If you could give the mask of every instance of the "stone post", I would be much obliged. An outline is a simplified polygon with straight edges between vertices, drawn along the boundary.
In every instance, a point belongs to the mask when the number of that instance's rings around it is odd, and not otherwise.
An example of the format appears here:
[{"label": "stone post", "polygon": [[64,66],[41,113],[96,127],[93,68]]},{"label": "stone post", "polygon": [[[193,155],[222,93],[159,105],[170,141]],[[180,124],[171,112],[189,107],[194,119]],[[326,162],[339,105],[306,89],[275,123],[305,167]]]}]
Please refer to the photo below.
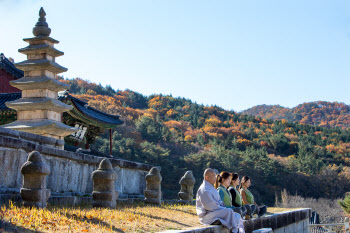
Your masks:
[{"label": "stone post", "polygon": [[116,200],[118,196],[118,192],[115,189],[115,180],[117,179],[117,175],[112,166],[111,162],[107,159],[103,159],[99,164],[99,168],[92,173],[93,187],[93,193],[92,191],[93,199],[93,207],[97,207],[114,208],[116,207]]},{"label": "stone post", "polygon": [[179,183],[181,185],[181,189],[178,195],[180,199],[180,202],[188,204],[192,203],[193,199],[193,189],[196,181],[193,175],[192,171],[187,171],[183,177],[181,179]]},{"label": "stone post", "polygon": [[154,204],[161,205],[161,198],[162,194],[161,189],[161,184],[162,178],[160,172],[160,167],[153,167],[150,171],[145,177],[146,181],[146,190],[144,191],[145,197],[145,203],[150,204]]},{"label": "stone post", "polygon": [[29,154],[27,162],[24,163],[21,168],[21,172],[23,175],[23,188],[21,188],[20,193],[23,201],[24,206],[31,206],[35,207],[44,208],[47,206],[47,201],[51,193],[50,189],[46,189],[46,176],[50,174],[50,168],[44,161],[41,154],[36,151],[34,151]]},{"label": "stone post", "polygon": [[347,217],[345,217],[344,221],[345,229],[345,233],[350,233],[349,222],[349,218]]}]

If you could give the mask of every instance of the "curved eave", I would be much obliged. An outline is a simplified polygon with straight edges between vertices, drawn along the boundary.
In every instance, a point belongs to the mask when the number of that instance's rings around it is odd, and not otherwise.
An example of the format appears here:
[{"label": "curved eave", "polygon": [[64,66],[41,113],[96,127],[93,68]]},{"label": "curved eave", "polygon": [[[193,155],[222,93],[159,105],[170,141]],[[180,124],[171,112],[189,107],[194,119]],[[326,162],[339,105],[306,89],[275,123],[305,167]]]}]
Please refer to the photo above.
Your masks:
[{"label": "curved eave", "polygon": [[115,128],[119,125],[116,125],[104,124],[100,122],[85,116],[85,115],[81,113],[74,108],[72,108],[74,109],[67,112],[67,113],[74,118],[87,123],[87,125],[92,125],[100,128],[107,129],[111,128]]},{"label": "curved eave", "polygon": [[71,99],[70,103],[75,107],[70,111],[67,112],[71,115],[71,116],[79,119],[85,122],[90,122],[92,125],[106,129],[111,128],[115,128],[121,125],[125,123],[119,119],[116,119],[120,117],[118,116],[117,115],[114,123],[104,121],[93,116],[89,115],[81,109],[81,107],[73,101]]},{"label": "curved eave", "polygon": [[[98,110],[91,107],[87,105],[87,103],[76,98],[72,97],[71,96],[71,101],[75,108],[79,110],[82,113],[88,116],[89,117],[93,118],[98,121],[101,122],[108,124],[113,124],[120,125],[124,123],[124,122],[119,119],[120,117],[120,115],[112,115]],[[79,102],[84,104],[83,108],[81,105],[82,104],[77,104],[76,102]],[[105,118],[108,120],[103,120],[103,118]]]}]

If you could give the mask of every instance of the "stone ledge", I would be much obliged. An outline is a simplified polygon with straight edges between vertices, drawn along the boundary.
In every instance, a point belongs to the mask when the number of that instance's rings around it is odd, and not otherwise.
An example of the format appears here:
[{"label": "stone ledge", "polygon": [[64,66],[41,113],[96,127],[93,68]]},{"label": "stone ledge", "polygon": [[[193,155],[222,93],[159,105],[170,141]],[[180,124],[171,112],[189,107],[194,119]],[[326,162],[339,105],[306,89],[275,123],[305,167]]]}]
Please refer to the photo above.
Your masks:
[{"label": "stone ledge", "polygon": [[310,208],[305,208],[303,209],[297,209],[289,211],[282,212],[260,218],[251,219],[251,220],[244,221],[244,225],[246,232],[251,232],[258,229],[265,228],[272,228],[272,230],[275,230],[300,221],[306,219],[310,218],[312,213]]},{"label": "stone ledge", "polygon": [[273,233],[273,230],[270,228],[261,228],[263,229],[254,230],[253,233]]},{"label": "stone ledge", "polygon": [[[61,150],[55,148],[51,145],[56,145],[63,142],[59,140],[47,137],[4,128],[0,127],[0,147],[10,148],[17,149],[22,149],[27,152],[31,152],[35,150],[39,152],[44,155],[62,158],[72,160],[81,163],[93,165],[97,166],[104,158],[92,155]],[[149,171],[153,166],[146,164],[134,162],[126,160],[109,158],[114,168],[115,167],[134,169],[140,170]]]},{"label": "stone ledge", "polygon": [[[311,208],[305,208],[303,209],[297,209],[289,211],[278,213],[271,215],[244,221],[245,233],[251,233],[256,230],[264,228],[270,228],[274,230],[285,227],[291,224],[307,219],[311,216]],[[200,227],[196,227],[180,230],[174,230],[164,231],[164,233],[209,233],[207,232],[215,233],[220,232],[229,233],[228,229],[222,226],[204,225]]]}]

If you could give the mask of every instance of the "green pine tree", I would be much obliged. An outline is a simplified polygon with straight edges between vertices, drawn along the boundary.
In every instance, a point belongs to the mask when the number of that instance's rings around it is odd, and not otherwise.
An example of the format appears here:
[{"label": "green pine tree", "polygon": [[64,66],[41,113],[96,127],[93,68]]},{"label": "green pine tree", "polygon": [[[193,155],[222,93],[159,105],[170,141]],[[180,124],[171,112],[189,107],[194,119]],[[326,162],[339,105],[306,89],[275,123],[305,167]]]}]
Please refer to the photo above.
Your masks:
[{"label": "green pine tree", "polygon": [[344,199],[345,200],[339,201],[338,202],[338,203],[346,214],[350,214],[350,193],[347,193]]}]

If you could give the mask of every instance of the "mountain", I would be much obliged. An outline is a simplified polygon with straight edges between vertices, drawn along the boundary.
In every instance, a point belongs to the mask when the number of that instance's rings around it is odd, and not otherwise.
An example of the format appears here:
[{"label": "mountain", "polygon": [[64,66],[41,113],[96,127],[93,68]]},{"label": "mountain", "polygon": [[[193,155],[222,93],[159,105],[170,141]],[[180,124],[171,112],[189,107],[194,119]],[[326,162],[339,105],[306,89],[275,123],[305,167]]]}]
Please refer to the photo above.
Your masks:
[{"label": "mountain", "polygon": [[242,114],[246,114],[252,116],[260,117],[265,119],[280,120],[284,119],[291,122],[297,122],[303,124],[315,125],[330,128],[338,127],[344,129],[348,129],[350,126],[350,106],[343,103],[336,102],[316,101],[317,102],[312,102],[301,104],[293,108],[286,108],[279,105],[259,105],[243,111]]},{"label": "mountain", "polygon": [[[60,80],[71,85],[70,93],[87,102],[91,106],[107,113],[120,115],[125,124],[113,131],[113,156],[163,167],[161,173],[163,177],[162,188],[163,194],[165,199],[176,198],[180,189],[179,180],[187,170],[192,170],[196,179],[195,192],[203,179],[203,169],[210,167],[221,171],[238,172],[240,176],[247,175],[252,178],[252,191],[258,202],[271,205],[275,202],[275,194],[286,188],[290,193],[315,198],[335,198],[342,197],[350,188],[350,131],[346,128],[330,128],[291,122],[292,121],[265,119],[225,110],[217,106],[206,106],[197,104],[186,98],[175,98],[170,95],[159,95],[155,94],[148,96],[129,90],[115,90],[110,86],[103,86],[77,78]],[[109,153],[109,136],[107,132],[98,138],[92,147],[100,152]],[[256,110],[260,112],[266,109],[273,111],[283,107],[277,106],[264,106]],[[299,109],[319,109],[321,102],[312,107],[307,104]],[[303,117],[304,111],[299,112]]]}]

